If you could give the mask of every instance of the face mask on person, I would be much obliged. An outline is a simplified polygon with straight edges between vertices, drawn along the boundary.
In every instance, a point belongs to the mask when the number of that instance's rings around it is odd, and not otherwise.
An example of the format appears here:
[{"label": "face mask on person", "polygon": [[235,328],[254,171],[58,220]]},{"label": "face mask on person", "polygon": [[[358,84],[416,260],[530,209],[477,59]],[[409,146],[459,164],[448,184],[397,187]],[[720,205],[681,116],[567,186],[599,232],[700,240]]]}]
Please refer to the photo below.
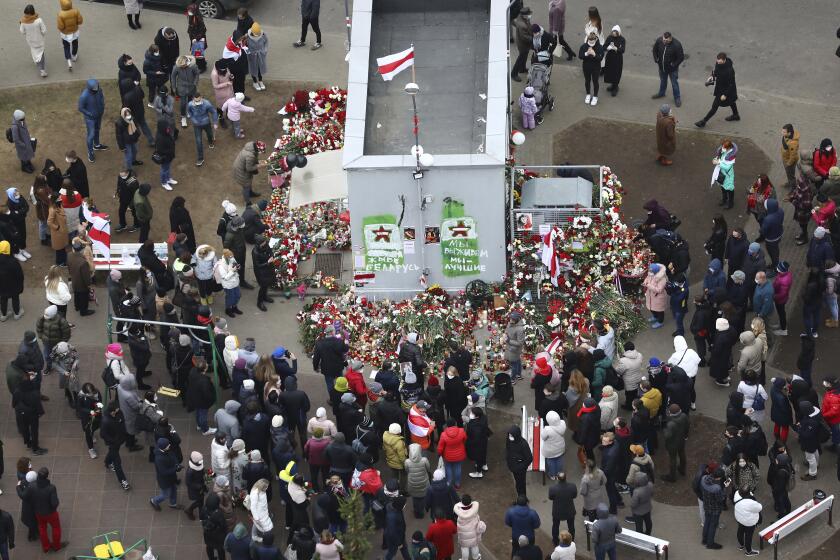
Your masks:
[{"label": "face mask on person", "polygon": [[447,379],[454,379],[454,374],[449,373],[446,375]]},{"label": "face mask on person", "polygon": [[194,13],[190,11],[186,13],[188,14],[187,15],[191,17],[195,14]]},{"label": "face mask on person", "polygon": [[471,411],[468,416],[470,420],[474,420],[476,417]]},{"label": "face mask on person", "polygon": [[508,438],[510,442],[511,441],[515,441],[515,440],[514,436],[509,434]]},{"label": "face mask on person", "polygon": [[152,55],[156,57],[159,57],[160,53],[158,52],[153,52]]},{"label": "face mask on person", "polygon": [[202,100],[198,99],[200,100],[194,100],[193,103],[194,106],[200,106],[202,104]]},{"label": "face mask on person", "polygon": [[738,465],[743,468],[744,467],[745,467],[747,463],[746,462],[745,460],[739,460]]},{"label": "face mask on person", "polygon": [[591,47],[595,45],[596,41],[597,40],[591,39],[593,40],[587,40],[587,44]]},{"label": "face mask on person", "polygon": [[133,66],[133,60],[126,60],[125,63],[126,66]]},{"label": "face mask on person", "polygon": [[[68,163],[72,163],[72,160],[69,158],[65,158],[65,161]],[[55,168],[51,168],[50,171],[53,171],[54,169]]]},{"label": "face mask on person", "polygon": [[130,115],[126,115],[124,118],[125,121],[127,122],[131,122],[133,119],[134,118]]}]

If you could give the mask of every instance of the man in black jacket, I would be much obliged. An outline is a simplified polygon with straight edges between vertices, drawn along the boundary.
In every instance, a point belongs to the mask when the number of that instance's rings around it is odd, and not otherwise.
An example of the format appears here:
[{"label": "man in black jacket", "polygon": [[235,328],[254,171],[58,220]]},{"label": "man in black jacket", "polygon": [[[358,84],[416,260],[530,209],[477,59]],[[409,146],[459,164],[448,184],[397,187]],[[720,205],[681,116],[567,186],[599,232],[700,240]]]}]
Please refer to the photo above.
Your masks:
[{"label": "man in black jacket", "polygon": [[337,400],[334,396],[335,389],[334,388],[336,378],[341,376],[346,363],[345,355],[349,350],[349,346],[342,340],[336,336],[335,329],[331,324],[325,328],[324,337],[317,341],[314,348],[313,359],[313,369],[323,374],[331,402]]},{"label": "man in black jacket", "polygon": [[445,361],[443,370],[447,371],[450,366],[455,367],[461,379],[465,382],[469,381],[470,377],[470,367],[472,363],[472,354],[465,347],[454,340],[449,343],[450,351]]},{"label": "man in black jacket", "polygon": [[577,496],[577,488],[574,483],[566,482],[566,476],[564,472],[557,474],[557,483],[549,488],[548,498],[552,501],[552,540],[556,547],[560,544],[559,533],[560,521],[566,521],[569,532],[574,539],[575,531],[575,521],[576,511],[574,500]]},{"label": "man in black jacket", "polygon": [[671,36],[671,32],[665,31],[662,36],[657,38],[653,46],[652,52],[654,61],[657,65],[660,79],[660,87],[658,92],[651,97],[654,99],[665,97],[668,79],[670,78],[676,107],[681,107],[681,98],[678,80],[678,69],[684,58],[683,48],[680,42]]},{"label": "man in black jacket", "polygon": [[418,333],[412,332],[407,335],[405,340],[401,344],[398,358],[398,362],[402,364],[406,362],[410,363],[413,371],[417,378],[416,383],[421,390],[425,387],[424,380],[424,376],[423,372],[427,365],[422,356],[422,350],[418,342]]},{"label": "man in black jacket", "polygon": [[[23,499],[31,499],[38,525],[43,552],[58,551],[66,547],[68,543],[61,540],[61,527],[59,515],[57,511],[59,504],[56,487],[49,480],[49,471],[45,466],[38,470],[38,477],[35,485],[28,488]],[[47,525],[51,527],[52,541],[47,532]]]},{"label": "man in black jacket", "polygon": [[719,106],[730,107],[732,111],[731,115],[725,118],[726,121],[739,121],[740,119],[736,103],[737,99],[737,91],[734,68],[731,59],[728,59],[726,53],[720,52],[716,58],[716,63],[712,73],[706,82],[705,86],[714,85],[714,97],[712,106],[707,114],[699,121],[694,124],[701,129],[716,112]]},{"label": "man in black jacket", "polygon": [[216,433],[216,428],[210,428],[208,424],[208,411],[215,403],[216,392],[212,381],[207,374],[208,370],[208,365],[206,360],[202,357],[193,357],[194,366],[190,373],[188,378],[187,389],[186,404],[189,411],[195,410],[197,426],[202,431],[204,435],[212,435]]},{"label": "man in black jacket", "polygon": [[349,485],[350,479],[358,458],[351,446],[347,444],[343,433],[339,432],[333,436],[333,441],[326,448],[324,452],[330,466],[329,472],[330,476],[334,475],[340,477],[345,486]]},{"label": "man in black jacket", "polygon": [[177,503],[177,488],[179,481],[177,474],[182,468],[174,454],[170,452],[171,446],[169,440],[165,438],[159,438],[156,447],[154,454],[154,463],[157,482],[161,492],[159,495],[150,498],[150,503],[156,511],[161,511],[160,504],[168,498],[169,500],[169,507],[175,509],[179,507]]},{"label": "man in black jacket", "polygon": [[606,488],[608,497],[610,513],[616,515],[618,506],[623,506],[623,501],[616,486],[618,479],[618,475],[621,471],[621,460],[620,458],[621,450],[615,443],[615,435],[611,432],[606,432],[601,437],[601,449],[602,453],[601,462],[601,468],[607,477]]},{"label": "man in black jacket", "polygon": [[285,383],[285,390],[279,395],[278,404],[283,409],[287,427],[290,432],[298,431],[302,450],[306,442],[306,416],[311,406],[308,395],[303,391],[298,388],[296,376],[292,375],[286,378]]},{"label": "man in black jacket", "polygon": [[75,151],[71,150],[65,153],[65,160],[70,164],[63,176],[70,179],[76,191],[84,198],[89,197],[89,183],[85,164],[77,156]]},{"label": "man in black jacket", "polygon": [[123,489],[127,491],[130,487],[123,469],[119,452],[121,447],[126,441],[128,436],[125,427],[124,418],[117,399],[115,399],[110,402],[106,411],[102,416],[102,421],[100,429],[101,437],[108,448],[108,452],[105,458],[105,466],[114,472]]},{"label": "man in black jacket", "polygon": [[35,375],[32,371],[23,378],[12,396],[12,406],[15,411],[17,424],[21,431],[26,445],[32,450],[35,455],[47,454],[47,449],[39,447],[39,419],[45,413],[42,405],[40,392],[34,381]]}]

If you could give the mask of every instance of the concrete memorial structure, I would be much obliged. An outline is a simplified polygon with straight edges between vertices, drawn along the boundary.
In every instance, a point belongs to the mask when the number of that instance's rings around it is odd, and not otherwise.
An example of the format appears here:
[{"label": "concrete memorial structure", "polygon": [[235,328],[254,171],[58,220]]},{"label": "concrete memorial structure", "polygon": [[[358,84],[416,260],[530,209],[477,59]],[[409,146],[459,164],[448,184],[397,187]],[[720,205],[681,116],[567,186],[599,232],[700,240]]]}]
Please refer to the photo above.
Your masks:
[{"label": "concrete memorial structure", "polygon": [[460,290],[471,280],[498,281],[506,272],[506,203],[505,160],[508,148],[507,33],[507,0],[431,0],[416,4],[390,0],[358,0],[354,3],[351,51],[349,57],[348,99],[343,166],[347,172],[355,284],[358,291],[376,297],[405,298],[429,285],[439,284],[446,290]]}]

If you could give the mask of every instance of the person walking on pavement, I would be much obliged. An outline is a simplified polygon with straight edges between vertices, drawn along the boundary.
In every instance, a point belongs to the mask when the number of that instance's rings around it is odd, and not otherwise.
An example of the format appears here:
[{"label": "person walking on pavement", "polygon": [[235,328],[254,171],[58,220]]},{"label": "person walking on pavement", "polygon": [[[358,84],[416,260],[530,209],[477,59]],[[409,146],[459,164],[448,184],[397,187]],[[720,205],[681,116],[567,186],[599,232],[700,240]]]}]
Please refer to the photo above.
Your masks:
[{"label": "person walking on pavement", "polygon": [[105,467],[111,470],[115,473],[117,480],[124,490],[128,491],[130,487],[123,469],[120,454],[120,449],[124,443],[128,441],[128,435],[126,431],[125,418],[119,405],[118,401],[114,399],[109,404],[105,412],[102,416],[102,421],[100,433],[104,442],[108,449],[107,453],[104,460]]},{"label": "person walking on pavement", "polygon": [[515,489],[518,496],[526,496],[526,476],[527,470],[533,460],[533,456],[530,447],[521,435],[521,428],[517,425],[512,425],[508,432],[506,443],[506,461],[508,468],[512,474],[515,482]]},{"label": "person walking on pavement", "polygon": [[136,419],[140,412],[140,400],[137,395],[137,382],[134,374],[126,373],[119,381],[117,388],[117,401],[122,412],[125,425],[126,437],[126,441],[129,451],[133,452],[142,450],[143,446],[137,444],[136,437],[137,430],[136,423]]},{"label": "person walking on pavement", "polygon": [[38,68],[41,77],[47,77],[45,51],[44,53],[45,44],[46,26],[31,4],[28,4],[24,9],[24,14],[20,22],[20,31],[23,35],[29,47],[32,58]]},{"label": "person walking on pavement", "polygon": [[[188,107],[186,113],[193,127],[196,145],[197,156],[196,165],[198,168],[204,164],[204,148],[202,140],[202,131],[206,134],[208,142],[209,148],[215,148],[214,130],[218,128],[218,114],[216,110],[210,102],[202,98],[202,96],[198,91],[194,91],[191,102]],[[182,116],[182,127],[184,126]]]},{"label": "person walking on pavement", "polygon": [[549,32],[556,36],[557,44],[563,48],[567,56],[567,61],[571,61],[576,55],[568,43],[564,40],[565,22],[566,0],[549,0]]},{"label": "person walking on pavement", "polygon": [[[34,485],[30,486],[26,491],[24,499],[31,499],[38,525],[42,549],[44,553],[57,552],[67,546],[68,541],[61,541],[61,525],[58,511],[59,501],[56,487],[49,481],[49,470],[45,467],[41,467],[38,471],[37,479]],[[51,539],[48,533],[48,525],[51,529]]]},{"label": "person walking on pavement", "polygon": [[781,134],[781,142],[782,140],[781,152],[782,162],[785,169],[787,180],[785,187],[789,190],[795,186],[796,182],[796,166],[800,158],[799,151],[799,144],[800,134],[798,130],[794,130],[793,124],[786,124],[782,127]]},{"label": "person walking on pavement", "polygon": [[522,80],[518,75],[527,71],[527,58],[532,48],[533,36],[531,29],[531,23],[532,11],[530,7],[525,6],[520,11],[518,16],[513,20],[512,24],[515,31],[515,43],[517,47],[518,54],[511,71],[511,77],[514,81],[521,82]]},{"label": "person walking on pavement", "polygon": [[662,36],[657,38],[652,48],[653,60],[657,65],[660,81],[659,91],[651,97],[654,99],[658,99],[665,96],[668,81],[670,77],[675,104],[677,107],[681,107],[681,100],[680,89],[678,81],[679,66],[684,61],[684,55],[683,48],[680,42],[672,36],[671,32],[665,31]]},{"label": "person walking on pavement", "polygon": [[12,395],[12,407],[15,412],[17,424],[22,433],[25,445],[31,449],[34,455],[44,455],[48,450],[39,446],[39,428],[40,418],[45,412],[43,407],[39,388],[35,381],[38,372],[26,372]]},{"label": "person walking on pavement", "polygon": [[[12,315],[16,321],[23,317],[24,312],[20,304],[20,294],[22,294],[24,289],[24,275],[20,262],[11,255],[11,247],[8,241],[4,240],[0,242],[0,322],[4,322]],[[10,299],[12,306],[12,313],[8,313],[8,305]]]},{"label": "person walking on pavement", "polygon": [[35,155],[35,147],[27,125],[25,112],[17,108],[13,113],[13,119],[10,128],[12,140],[15,146],[17,157],[21,163],[21,170],[27,173],[34,173],[35,169],[32,161]]},{"label": "person walking on pavement", "polygon": [[[171,167],[175,157],[176,148],[175,145],[175,134],[177,131],[169,121],[161,120],[157,122],[157,130],[155,140],[155,151],[158,155],[160,160],[160,178],[161,186],[164,190],[171,191],[174,185],[178,183],[171,175]],[[135,221],[137,219],[135,209]]]},{"label": "person walking on pavement", "polygon": [[[91,78],[87,80],[86,87],[81,94],[78,101],[78,110],[83,116],[87,132],[86,137],[86,142],[88,154],[88,161],[92,163],[95,162],[95,158],[94,151],[108,150],[108,146],[101,143],[99,136],[101,127],[101,123],[105,108],[105,98],[99,83],[96,79]],[[69,3],[69,0],[62,0],[62,3],[66,2]]]},{"label": "person walking on pavement", "polygon": [[169,498],[169,507],[173,509],[179,509],[177,502],[177,487],[180,481],[176,475],[182,468],[173,452],[171,452],[171,445],[168,439],[164,438],[159,438],[156,443],[156,447],[154,451],[154,464],[157,482],[161,492],[159,495],[153,497],[149,500],[152,507],[157,511],[161,511],[160,504]]},{"label": "person walking on pavement", "polygon": [[[296,49],[305,45],[308,28],[311,25],[313,31],[316,35],[316,42],[311,48],[313,51],[321,48],[321,32],[318,21],[320,8],[320,0],[301,0],[301,33],[300,40],[292,44]],[[264,90],[264,87],[259,88]]]},{"label": "person walking on pavement", "polygon": [[83,18],[79,10],[72,5],[72,0],[60,0],[60,5],[61,9],[58,14],[57,21],[57,26],[62,42],[65,57],[68,66],[68,70],[72,72],[73,64],[77,59],[78,55],[78,49],[79,29],[83,22]]},{"label": "person walking on pavement", "polygon": [[677,121],[669,104],[663,104],[658,111],[656,121],[656,132],[657,150],[658,154],[657,161],[660,165],[669,166],[674,162],[669,157],[675,153],[676,147],[676,125]]},{"label": "person walking on pavement", "polygon": [[195,63],[194,57],[187,55],[180,55],[175,62],[175,67],[171,70],[170,81],[172,94],[180,97],[180,106],[181,128],[187,128],[188,106],[196,94],[200,73]]},{"label": "person walking on pavement", "polygon": [[739,545],[739,549],[745,548],[745,556],[757,556],[760,552],[752,549],[752,538],[756,527],[761,519],[762,504],[755,499],[751,490],[747,488],[740,488],[735,493],[733,498],[734,508],[734,515],[738,525],[737,532],[737,537]]},{"label": "person walking on pavement", "polygon": [[717,111],[720,106],[731,107],[732,114],[724,119],[727,121],[739,121],[740,117],[738,111],[736,102],[738,97],[735,77],[735,73],[732,60],[728,58],[726,53],[720,51],[716,58],[716,64],[711,74],[704,84],[707,86],[714,85],[714,97],[712,106],[707,114],[699,121],[694,124],[699,128],[703,128]]}]

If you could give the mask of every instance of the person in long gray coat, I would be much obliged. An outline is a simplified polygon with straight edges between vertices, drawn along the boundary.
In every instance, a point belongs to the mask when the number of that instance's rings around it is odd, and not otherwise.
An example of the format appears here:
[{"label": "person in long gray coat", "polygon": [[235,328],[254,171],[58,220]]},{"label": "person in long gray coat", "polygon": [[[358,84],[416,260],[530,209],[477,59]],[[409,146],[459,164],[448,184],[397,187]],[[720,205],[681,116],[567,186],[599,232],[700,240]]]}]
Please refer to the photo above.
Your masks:
[{"label": "person in long gray coat", "polygon": [[525,336],[524,327],[521,314],[515,311],[510,314],[509,320],[509,324],[505,330],[504,339],[506,346],[504,358],[510,363],[511,371],[511,377],[514,383],[518,380],[522,378],[522,363],[521,359]]},{"label": "person in long gray coat", "polygon": [[640,471],[636,473],[633,482],[633,490],[631,496],[631,511],[632,515],[627,518],[628,520],[632,519],[635,524],[636,531],[649,535],[652,531],[651,511],[652,507],[653,484],[646,473]]},{"label": "person in long gray coat", "polygon": [[142,27],[139,20],[140,14],[143,4],[141,0],[123,0],[127,19],[130,29],[139,29]]},{"label": "person in long gray coat", "polygon": [[117,387],[117,395],[120,407],[123,414],[125,428],[127,435],[126,441],[129,451],[137,451],[144,448],[137,444],[136,437],[137,430],[136,425],[137,416],[140,412],[141,402],[137,395],[137,382],[134,374],[125,374]]},{"label": "person in long gray coat", "polygon": [[431,481],[432,473],[432,469],[429,460],[422,455],[422,450],[420,444],[416,443],[409,444],[408,458],[405,461],[405,467],[407,475],[407,494],[412,497],[413,511],[415,518],[421,519],[424,515],[424,503],[426,490]]},{"label": "person in long gray coat", "polygon": [[200,74],[195,62],[195,58],[188,55],[181,55],[176,60],[176,64],[172,71],[170,79],[172,94],[180,97],[181,128],[187,128],[187,107],[197,90]]},{"label": "person in long gray coat", "polygon": [[247,45],[249,49],[247,55],[249,71],[254,84],[254,88],[258,91],[266,89],[262,79],[263,74],[267,72],[267,66],[266,62],[268,47],[268,40],[267,36],[261,29],[259,23],[254,22],[247,34]]},{"label": "person in long gray coat", "polygon": [[18,109],[13,112],[13,120],[10,127],[12,139],[14,143],[18,159],[21,161],[21,170],[27,173],[33,173],[35,169],[31,161],[34,157],[34,150],[30,134],[25,119],[25,115],[24,111]]}]

